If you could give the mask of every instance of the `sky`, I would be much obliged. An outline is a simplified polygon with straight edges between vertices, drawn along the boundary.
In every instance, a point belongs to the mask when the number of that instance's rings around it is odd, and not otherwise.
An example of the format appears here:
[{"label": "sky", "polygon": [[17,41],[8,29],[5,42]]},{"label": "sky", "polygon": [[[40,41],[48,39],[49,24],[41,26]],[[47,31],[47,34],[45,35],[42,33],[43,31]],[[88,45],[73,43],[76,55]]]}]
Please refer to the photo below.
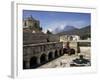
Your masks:
[{"label": "sky", "polygon": [[63,28],[68,25],[73,26],[76,28],[81,28],[91,24],[91,14],[89,13],[80,13],[76,12],[78,13],[74,12],[61,12],[47,11],[41,11],[27,10],[23,10],[23,19],[27,18],[27,17],[31,16],[35,19],[40,21],[40,25],[43,29],[43,32],[46,32],[48,30],[53,31],[57,28],[61,29],[65,29]]}]

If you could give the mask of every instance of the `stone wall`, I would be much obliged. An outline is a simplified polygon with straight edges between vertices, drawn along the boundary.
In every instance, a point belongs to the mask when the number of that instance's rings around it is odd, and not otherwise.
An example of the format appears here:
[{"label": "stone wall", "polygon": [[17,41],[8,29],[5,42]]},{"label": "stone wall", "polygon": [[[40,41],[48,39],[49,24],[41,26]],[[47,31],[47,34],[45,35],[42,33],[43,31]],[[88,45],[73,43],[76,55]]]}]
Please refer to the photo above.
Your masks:
[{"label": "stone wall", "polygon": [[24,45],[23,48],[23,68],[26,69],[35,68],[45,63],[47,63],[47,62],[57,58],[58,57],[62,56],[63,55],[63,51],[62,42],[49,42],[47,43],[33,44]]},{"label": "stone wall", "polygon": [[32,33],[24,32],[23,35],[23,44],[33,44],[40,43],[53,42],[59,42],[59,36],[51,34],[51,35],[40,33],[34,33],[36,34]]}]

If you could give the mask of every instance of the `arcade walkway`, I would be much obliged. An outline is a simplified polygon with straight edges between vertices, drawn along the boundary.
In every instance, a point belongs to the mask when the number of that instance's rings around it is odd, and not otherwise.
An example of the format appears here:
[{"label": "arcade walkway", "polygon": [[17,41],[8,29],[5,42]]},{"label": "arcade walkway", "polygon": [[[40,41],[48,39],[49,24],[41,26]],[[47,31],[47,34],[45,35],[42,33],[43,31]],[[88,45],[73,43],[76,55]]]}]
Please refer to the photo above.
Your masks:
[{"label": "arcade walkway", "polygon": [[[72,60],[78,58],[78,55],[77,54],[69,56],[66,54],[64,54],[64,55],[54,60],[43,65],[37,68],[59,68],[66,67],[70,67],[70,62],[71,64]],[[78,53],[84,55],[86,59],[90,59],[90,55],[91,57],[90,52],[90,47],[81,47],[81,53]]]}]

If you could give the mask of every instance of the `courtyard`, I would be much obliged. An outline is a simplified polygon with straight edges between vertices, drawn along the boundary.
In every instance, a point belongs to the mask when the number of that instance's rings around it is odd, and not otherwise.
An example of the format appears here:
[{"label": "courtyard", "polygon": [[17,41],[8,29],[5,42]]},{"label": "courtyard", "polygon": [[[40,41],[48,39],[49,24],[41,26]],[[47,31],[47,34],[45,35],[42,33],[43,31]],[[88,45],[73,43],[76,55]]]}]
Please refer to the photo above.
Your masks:
[{"label": "courtyard", "polygon": [[[64,54],[63,56],[59,57],[56,59],[52,60],[52,61],[45,64],[39,67],[38,66],[38,70],[40,68],[61,68],[70,67],[70,63],[75,59],[79,57],[79,55],[84,55],[84,58],[91,60],[90,47],[80,47],[81,51],[81,53],[77,53],[74,55],[69,56],[68,54]],[[87,64],[86,66],[88,66]]]}]

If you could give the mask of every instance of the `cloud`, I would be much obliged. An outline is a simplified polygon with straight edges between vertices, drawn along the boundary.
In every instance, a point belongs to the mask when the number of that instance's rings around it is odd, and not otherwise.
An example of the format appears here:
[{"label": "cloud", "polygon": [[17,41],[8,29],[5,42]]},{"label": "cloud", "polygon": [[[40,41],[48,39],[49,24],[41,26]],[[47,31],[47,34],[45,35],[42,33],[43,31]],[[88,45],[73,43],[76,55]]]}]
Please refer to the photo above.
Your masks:
[{"label": "cloud", "polygon": [[48,30],[49,30],[54,33],[55,33],[55,29],[62,30],[63,30],[66,25],[68,24],[67,21],[54,21],[52,22],[51,22],[47,25],[44,27],[43,32],[46,33],[47,31]]},{"label": "cloud", "polygon": [[80,28],[85,27],[85,21],[81,20],[82,21],[71,21],[67,20],[69,21],[54,21],[52,22],[51,20],[50,24],[49,22],[47,26],[46,24],[46,26],[43,30],[44,33],[48,32],[46,31],[49,30],[54,33],[57,31],[59,32],[59,31],[63,30],[66,25],[75,26],[73,27]]},{"label": "cloud", "polygon": [[51,32],[53,32],[53,29],[52,28],[48,28],[48,29],[43,29],[43,32],[46,33],[47,31],[48,30]]}]

